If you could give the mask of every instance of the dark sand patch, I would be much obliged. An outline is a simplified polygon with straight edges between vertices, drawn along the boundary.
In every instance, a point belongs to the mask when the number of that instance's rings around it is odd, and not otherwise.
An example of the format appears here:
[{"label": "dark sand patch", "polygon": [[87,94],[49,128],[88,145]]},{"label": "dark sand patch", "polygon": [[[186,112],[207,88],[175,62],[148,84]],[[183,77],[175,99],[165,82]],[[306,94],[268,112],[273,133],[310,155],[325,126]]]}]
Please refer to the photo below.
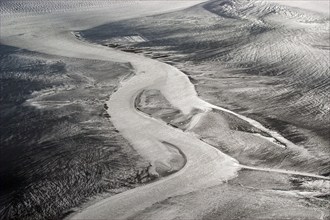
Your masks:
[{"label": "dark sand patch", "polygon": [[137,109],[154,118],[162,120],[168,124],[176,128],[179,128],[183,130],[187,129],[193,117],[197,114],[202,112],[196,109],[189,114],[185,115],[179,110],[173,107],[160,92],[159,90],[145,90],[140,93],[136,100],[135,104]]},{"label": "dark sand patch", "polygon": [[89,198],[102,193],[109,195],[127,190],[150,180],[148,176],[148,163],[141,158],[131,147],[127,141],[116,131],[106,113],[104,104],[122,79],[133,73],[130,65],[92,60],[74,59],[46,55],[18,49],[2,45],[0,56],[0,77],[1,81],[0,118],[1,149],[0,162],[0,219],[59,219],[63,213],[72,212],[71,208],[78,206]]},{"label": "dark sand patch", "polygon": [[[86,39],[101,43],[105,41],[138,33],[149,40],[145,42],[131,43],[130,48],[140,49],[149,54],[155,53],[168,54],[164,61],[174,65],[188,75],[202,99],[254,119],[271,129],[276,131],[306,151],[322,163],[319,168],[314,167],[310,169],[322,174],[328,174],[330,170],[329,151],[330,139],[329,132],[330,128],[328,99],[329,95],[329,55],[327,51],[313,45],[317,44],[325,48],[329,46],[328,35],[329,19],[313,13],[301,12],[297,9],[291,10],[270,6],[254,4],[245,9],[243,4],[236,5],[235,10],[224,10],[233,2],[229,1],[222,2],[212,1],[182,11],[103,25],[83,32]],[[231,128],[239,130],[250,129],[240,123],[235,125],[229,124]],[[170,115],[179,113],[170,110]],[[253,21],[264,21],[258,24]],[[291,21],[286,23],[276,21]],[[290,25],[293,20],[296,25]]]}]

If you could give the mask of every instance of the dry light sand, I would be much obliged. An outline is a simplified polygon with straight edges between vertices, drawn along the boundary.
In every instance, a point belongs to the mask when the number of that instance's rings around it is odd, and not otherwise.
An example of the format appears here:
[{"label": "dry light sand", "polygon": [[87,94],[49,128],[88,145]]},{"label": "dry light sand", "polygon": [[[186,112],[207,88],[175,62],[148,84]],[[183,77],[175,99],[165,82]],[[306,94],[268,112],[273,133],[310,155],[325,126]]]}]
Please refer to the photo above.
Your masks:
[{"label": "dry light sand", "polygon": [[[241,167],[235,159],[199,139],[189,132],[184,132],[169,126],[165,123],[150,117],[136,110],[134,103],[141,91],[148,89],[158,89],[172,106],[187,114],[196,109],[206,112],[212,109],[216,109],[233,114],[265,132],[281,142],[287,144],[292,144],[277,133],[263,127],[260,123],[222,108],[209,104],[198,97],[194,88],[185,74],[170,65],[135,54],[131,54],[77,40],[70,32],[88,28],[108,22],[177,10],[199,3],[198,1],[159,2],[151,1],[142,1],[134,4],[127,3],[117,4],[82,11],[76,10],[54,12],[53,14],[34,13],[22,14],[6,13],[1,20],[1,43],[49,54],[79,58],[105,60],[131,63],[136,72],[135,76],[123,82],[117,92],[112,95],[107,103],[109,107],[108,112],[114,125],[142,156],[151,162],[152,166],[151,172],[156,175],[160,173],[173,171],[171,159],[179,152],[183,153],[186,160],[185,166],[178,172],[141,187],[121,193],[97,203],[74,215],[71,219],[125,219],[136,214],[158,202],[177,196],[212,187],[236,177]],[[155,219],[165,219],[168,213],[164,212],[152,217]],[[177,148],[177,153],[162,143],[166,142]],[[207,197],[203,205],[207,206]],[[278,169],[274,172],[283,172]],[[268,169],[262,169],[268,171],[273,171]]]}]

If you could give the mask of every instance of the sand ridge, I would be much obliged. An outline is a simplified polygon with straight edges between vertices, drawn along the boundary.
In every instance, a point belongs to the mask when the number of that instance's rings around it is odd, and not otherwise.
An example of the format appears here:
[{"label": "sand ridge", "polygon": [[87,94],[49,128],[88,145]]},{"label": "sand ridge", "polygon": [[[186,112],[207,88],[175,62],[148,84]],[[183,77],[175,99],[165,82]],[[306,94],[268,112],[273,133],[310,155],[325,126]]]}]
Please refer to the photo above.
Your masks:
[{"label": "sand ridge", "polygon": [[[180,171],[153,183],[116,195],[93,205],[73,216],[73,219],[99,219],[103,218],[124,219],[129,217],[153,204],[174,196],[185,194],[198,190],[214,186],[237,176],[240,166],[236,160],[209,145],[190,134],[171,127],[145,115],[136,110],[134,105],[136,97],[144,89],[158,89],[172,105],[186,114],[190,113],[193,109],[199,109],[206,112],[213,108],[233,113],[229,111],[209,104],[198,97],[196,91],[186,75],[174,67],[167,64],[138,55],[126,53],[81,41],[74,37],[70,32],[81,27],[85,28],[96,25],[95,20],[88,25],[88,16],[93,17],[94,13],[83,14],[79,12],[60,18],[44,15],[40,17],[32,17],[23,22],[22,18],[7,18],[4,22],[4,34],[1,41],[7,44],[57,55],[89,59],[111,60],[117,62],[130,62],[136,71],[136,75],[122,83],[120,88],[112,95],[107,103],[109,107],[108,112],[114,125],[132,144],[137,151],[151,162],[155,169],[158,163],[168,165],[172,155],[162,143],[167,142],[181,150],[186,158],[186,164]],[[159,13],[163,11],[160,6],[153,3],[143,3],[139,12],[132,13],[136,8],[127,8],[114,12],[118,16],[122,11],[126,12],[121,19],[148,14],[152,9],[159,9],[155,12]],[[251,119],[240,117],[264,131],[276,136],[275,139],[283,139],[279,135],[272,132]],[[196,2],[186,2],[176,6],[171,2],[171,10],[189,6]],[[104,18],[101,16],[113,11],[109,9],[100,14],[99,23],[105,22],[109,17]],[[78,20],[83,16],[86,23],[80,26]],[[11,25],[18,20],[23,23],[17,23],[18,28],[13,29]],[[62,23],[66,18],[70,21],[72,26]],[[40,19],[44,19],[45,23],[40,26]],[[115,20],[120,18],[111,15]],[[33,26],[32,31],[28,28]]]}]

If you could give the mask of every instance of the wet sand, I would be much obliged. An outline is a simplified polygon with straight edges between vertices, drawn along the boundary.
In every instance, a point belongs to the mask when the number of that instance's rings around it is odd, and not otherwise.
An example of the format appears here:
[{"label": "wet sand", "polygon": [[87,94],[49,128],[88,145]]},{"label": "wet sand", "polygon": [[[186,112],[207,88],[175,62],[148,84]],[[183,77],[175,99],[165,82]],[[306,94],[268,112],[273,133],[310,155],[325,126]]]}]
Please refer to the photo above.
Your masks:
[{"label": "wet sand", "polygon": [[[122,219],[133,218],[150,219],[186,217],[211,219],[219,217],[233,218],[252,217],[251,212],[256,209],[262,213],[281,204],[289,205],[292,209],[288,215],[290,217],[313,216],[318,211],[321,217],[325,216],[326,203],[313,204],[314,210],[299,200],[305,195],[291,191],[283,198],[281,189],[270,192],[258,191],[258,198],[263,201],[272,201],[272,208],[268,206],[249,207],[244,214],[235,209],[233,213],[221,211],[229,204],[239,207],[244,207],[253,195],[246,187],[227,186],[227,182],[234,183],[242,178],[238,169],[251,169],[246,172],[271,173],[275,176],[285,175],[283,184],[287,184],[292,177],[321,179],[323,185],[327,184],[327,177],[312,174],[318,171],[312,169],[310,173],[280,169],[284,159],[280,157],[273,160],[263,153],[259,154],[261,146],[265,144],[274,149],[273,152],[281,152],[285,149],[299,149],[296,145],[271,129],[248,117],[204,101],[199,98],[191,79],[177,68],[159,60],[151,59],[139,54],[128,53],[132,50],[121,51],[79,39],[70,32],[108,22],[110,17],[105,16],[109,11],[100,9],[101,14],[97,14],[98,19],[88,20],[84,13],[78,12],[61,17],[50,15],[33,16],[28,19],[20,17],[8,17],[5,21],[3,43],[51,54],[79,58],[126,63],[130,63],[135,73],[131,78],[122,80],[118,89],[107,102],[107,111],[111,121],[121,135],[130,142],[135,150],[146,160],[150,162],[149,173],[160,179],[149,184],[113,196],[96,203],[71,216],[74,219],[90,219],[111,218]],[[144,90],[158,90],[171,107],[181,115],[186,116],[187,126],[171,126],[172,121],[164,121],[150,117],[148,113],[136,109],[137,99]],[[145,15],[151,10],[160,7],[153,3],[145,5],[151,8],[143,8],[135,14],[130,14],[127,8],[116,11],[113,20]],[[26,19],[25,23],[17,23],[26,28],[13,30],[9,25],[13,21],[21,22]],[[54,26],[49,29],[45,26],[35,26],[42,18]],[[245,158],[240,157],[239,149],[255,150]],[[227,201],[233,196],[238,199],[247,194],[247,199],[243,204],[236,201]],[[273,161],[278,162],[282,159],[278,168],[269,167]],[[272,216],[284,217],[280,211],[273,210]],[[259,179],[267,178],[267,174],[257,175]],[[306,192],[313,193],[323,190],[319,188]],[[292,159],[306,153],[293,154]],[[248,183],[257,184],[247,178],[243,178]],[[167,56],[158,55],[153,58],[161,59]],[[238,164],[242,162],[250,162],[249,166]],[[266,163],[259,163],[259,155]],[[243,193],[233,193],[239,188]],[[315,203],[317,197],[309,198]],[[87,15],[94,17],[94,13],[89,12]],[[35,105],[46,104],[34,101]],[[214,194],[219,188],[222,193]],[[284,161],[289,168],[294,167]],[[82,15],[84,20],[77,22]],[[125,14],[117,17],[123,10]],[[184,3],[183,7],[193,3]],[[192,214],[186,210],[195,210]],[[170,10],[181,8],[176,6]],[[177,203],[183,204],[177,207]]]}]

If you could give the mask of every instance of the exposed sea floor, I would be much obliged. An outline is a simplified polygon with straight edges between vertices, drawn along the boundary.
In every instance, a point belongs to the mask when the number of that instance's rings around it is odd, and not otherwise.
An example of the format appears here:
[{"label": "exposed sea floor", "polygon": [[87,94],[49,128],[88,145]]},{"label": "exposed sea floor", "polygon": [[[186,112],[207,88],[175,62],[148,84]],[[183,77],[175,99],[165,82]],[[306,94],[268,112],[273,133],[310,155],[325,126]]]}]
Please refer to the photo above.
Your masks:
[{"label": "exposed sea floor", "polygon": [[[232,156],[245,165],[301,171],[328,176],[330,172],[330,145],[329,16],[281,6],[270,5],[252,1],[248,4],[244,1],[212,1],[181,11],[112,23],[76,33],[78,38],[128,52],[139,53],[175,66],[187,74],[201,98],[209,102],[255,119],[295,143],[298,149],[284,148],[259,137],[265,135],[235,117],[219,111],[208,112],[194,127],[190,128],[191,121],[198,111],[186,115],[171,106],[158,91],[144,91],[136,104],[139,110],[172,126],[195,134],[202,140]],[[150,180],[148,173],[149,164],[138,155],[112,125],[104,105],[121,81],[135,73],[130,65],[94,60],[77,59],[46,55],[0,44],[0,132],[1,136],[0,157],[0,219],[59,219],[75,211],[76,207],[97,195],[111,195],[140,185]],[[137,214],[134,218],[138,219],[159,216],[187,219],[252,219],[260,218],[320,219],[329,217],[329,182],[315,178],[247,170],[243,169],[235,179],[215,187],[181,196],[170,198]],[[99,5],[99,0],[77,4],[87,8]],[[31,4],[26,8],[47,13],[48,9]],[[52,2],[54,9],[63,7],[63,3]],[[9,14],[17,8],[15,1],[8,10]],[[190,215],[179,210],[191,210]]]},{"label": "exposed sea floor", "polygon": [[146,90],[141,94],[137,103],[137,109],[149,115],[154,118],[165,121],[168,125],[188,132],[192,132],[205,142],[215,147],[236,159],[244,165],[267,168],[275,168],[285,170],[291,170],[312,173],[328,173],[330,168],[326,155],[320,157],[302,147],[293,144],[287,145],[273,138],[268,134],[243,120],[231,114],[217,110],[213,110],[206,113],[201,112],[197,110],[188,115],[184,114],[170,105],[158,90]]},{"label": "exposed sea floor", "polygon": [[322,175],[328,176],[330,171],[330,108],[329,104],[330,90],[329,16],[320,13],[255,1],[211,1],[181,11],[137,19],[111,23],[80,32],[84,39],[124,51],[143,54],[151,58],[161,60],[175,66],[187,74],[201,97],[211,103],[231,110],[257,120],[267,127],[277,131],[309,154],[321,161],[318,165],[311,163],[309,168],[303,166],[304,162],[298,166]]},{"label": "exposed sea floor", "polygon": [[[135,106],[141,111],[176,128],[193,133],[202,140],[238,160],[241,164],[255,167],[312,173],[330,177],[330,110],[329,102],[330,90],[329,17],[325,15],[282,6],[264,4],[252,1],[248,6],[245,1],[212,1],[182,11],[137,19],[111,23],[79,32],[84,40],[132,53],[136,53],[174,65],[188,75],[201,98],[211,103],[257,120],[267,127],[278,132],[294,144],[289,146],[282,145],[269,139],[269,137],[252,126],[232,115],[215,110],[202,115],[195,125],[190,125],[199,112],[193,112],[189,115],[184,115],[168,103],[158,90],[143,90]],[[165,216],[170,219],[297,219],[329,219],[329,181],[296,175],[246,170],[242,169],[237,178],[215,187],[182,196],[174,197],[152,206],[137,214],[133,219],[145,219]],[[181,210],[195,210],[188,213]]]},{"label": "exposed sea floor", "polygon": [[[133,219],[141,220],[148,219],[154,219],[154,215],[161,219],[196,219],[211,220],[226,219],[231,220],[242,219],[246,220],[259,219],[327,219],[328,215],[329,202],[321,197],[315,197],[308,195],[308,191],[314,190],[319,181],[308,179],[308,183],[302,185],[301,178],[289,178],[285,175],[281,174],[258,172],[246,170],[239,171],[238,177],[225,183],[199,191],[194,192],[181,196],[171,197],[159,203],[154,204],[150,207],[138,213]],[[324,193],[329,188],[323,188]],[[189,210],[189,212],[180,210]],[[304,197],[304,190],[306,193]],[[300,196],[299,192],[302,192]]]},{"label": "exposed sea floor", "polygon": [[0,219],[58,219],[91,197],[104,193],[113,194],[129,189],[149,180],[147,169],[149,164],[145,161],[133,150],[129,144],[116,130],[111,123],[104,104],[117,87],[120,81],[131,75],[133,71],[129,64],[122,64],[93,60],[74,59],[47,55],[7,46],[0,45],[0,86],[1,90],[0,117],[1,150],[0,159]]}]

